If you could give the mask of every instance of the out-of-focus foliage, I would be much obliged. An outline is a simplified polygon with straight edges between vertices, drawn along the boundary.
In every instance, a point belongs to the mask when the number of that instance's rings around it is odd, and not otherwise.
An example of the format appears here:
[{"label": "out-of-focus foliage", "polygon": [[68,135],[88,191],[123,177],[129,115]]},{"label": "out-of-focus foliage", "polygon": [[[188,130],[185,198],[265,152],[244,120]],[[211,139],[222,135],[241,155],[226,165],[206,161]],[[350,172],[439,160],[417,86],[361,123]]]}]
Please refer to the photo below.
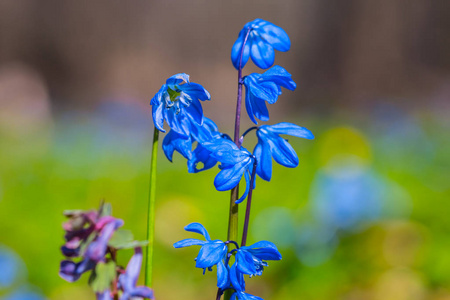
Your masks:
[{"label": "out-of-focus foliage", "polygon": [[[289,120],[307,126],[316,136],[315,141],[306,143],[300,139],[289,139],[300,158],[299,168],[287,169],[274,164],[272,182],[257,180],[252,213],[249,244],[259,240],[269,240],[277,244],[284,259],[267,267],[264,278],[256,277],[248,283],[248,292],[257,291],[264,299],[375,299],[447,299],[450,295],[450,262],[448,251],[450,245],[449,190],[448,171],[450,164],[447,123],[437,115],[409,114],[398,108],[383,105],[382,111],[357,119],[350,116],[315,117]],[[90,299],[94,297],[84,280],[69,285],[58,276],[59,262],[62,258],[59,247],[63,243],[62,212],[68,209],[97,207],[102,198],[112,203],[114,215],[124,220],[127,228],[133,231],[137,239],[145,238],[151,124],[149,107],[142,108],[129,102],[107,101],[90,114],[60,113],[54,121],[47,117],[35,123],[24,122],[2,131],[0,138],[0,243],[11,255],[0,276],[0,291],[4,296],[9,290],[9,280],[21,275],[5,277],[3,273],[20,255],[28,271],[26,278],[20,279],[17,284],[29,283],[40,288],[48,299]],[[171,244],[187,236],[182,227],[192,222],[201,222],[216,238],[225,239],[226,233],[229,193],[216,191],[213,185],[214,172],[188,173],[184,160],[176,153],[173,163],[168,162],[160,151],[158,161],[154,296],[164,299],[211,299],[215,294],[215,276],[191,268],[198,249],[175,250]],[[119,259],[124,265],[132,254],[124,252]]]}]

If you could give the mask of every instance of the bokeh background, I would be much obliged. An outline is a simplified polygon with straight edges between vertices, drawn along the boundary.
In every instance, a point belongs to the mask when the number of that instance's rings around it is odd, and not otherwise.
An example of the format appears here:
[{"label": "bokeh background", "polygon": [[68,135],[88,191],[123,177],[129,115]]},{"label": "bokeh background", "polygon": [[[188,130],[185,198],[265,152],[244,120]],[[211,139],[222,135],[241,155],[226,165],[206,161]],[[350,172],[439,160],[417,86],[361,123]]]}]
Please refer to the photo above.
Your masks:
[{"label": "bokeh background", "polygon": [[[153,131],[149,101],[168,76],[184,71],[210,91],[213,100],[203,105],[206,116],[214,119],[224,132],[233,132],[237,74],[230,61],[230,49],[243,25],[254,18],[263,18],[285,28],[293,44],[289,53],[276,53],[276,63],[286,68],[299,86],[295,92],[285,91],[276,104],[270,106],[271,123],[290,121],[309,128],[317,137],[313,141],[290,139],[300,158],[300,165],[295,169],[275,167],[271,183],[258,180],[252,214],[249,242],[265,239],[276,243],[283,255],[282,262],[271,262],[264,275],[248,281],[248,291],[266,299],[279,300],[303,299],[392,300],[450,300],[450,180],[450,0],[358,0],[330,1],[324,0],[236,1],[131,0],[127,1],[1,0],[0,5],[0,298],[9,300],[28,299],[94,299],[85,276],[72,285],[59,278],[60,247],[63,243],[62,210],[96,208],[102,198],[113,205],[114,215],[125,220],[125,228],[130,229],[141,239],[145,237],[150,141]],[[187,174],[185,159],[178,155],[171,164],[161,152],[158,159],[157,222],[154,289],[158,299],[212,299],[215,295],[215,275],[194,268],[195,247],[178,250],[172,248],[174,242],[192,235],[183,231],[183,226],[194,221],[203,223],[214,238],[226,238],[229,192],[216,192],[212,183],[217,169],[197,174]],[[125,263],[132,253],[126,251],[118,258]],[[242,129],[252,125],[244,113]],[[250,62],[244,73],[258,71]],[[245,144],[251,149],[254,140],[250,139]]]}]

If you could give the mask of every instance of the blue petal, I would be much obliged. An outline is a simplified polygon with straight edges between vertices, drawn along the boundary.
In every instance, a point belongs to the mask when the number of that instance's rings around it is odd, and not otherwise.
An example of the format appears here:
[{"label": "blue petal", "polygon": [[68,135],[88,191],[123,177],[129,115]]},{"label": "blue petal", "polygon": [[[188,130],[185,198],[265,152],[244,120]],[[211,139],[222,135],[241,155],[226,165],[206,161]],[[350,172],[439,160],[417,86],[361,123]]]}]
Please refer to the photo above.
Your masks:
[{"label": "blue petal", "polygon": [[165,132],[164,128],[163,130],[164,115],[163,108],[164,110],[164,105],[161,101],[161,103],[153,105],[152,108],[152,115],[154,124],[157,129],[162,132]]},{"label": "blue petal", "polygon": [[252,254],[248,252],[241,248],[237,250],[236,257],[236,262],[237,268],[241,273],[249,275],[252,275],[257,273],[257,271],[254,263]]},{"label": "blue petal", "polygon": [[[301,127],[295,124],[286,122],[282,122],[277,124],[269,126],[265,125],[266,126],[267,126],[266,130],[277,134],[286,134],[297,137],[308,139],[314,139],[314,136],[311,131],[304,127]],[[260,127],[264,127],[264,124],[263,126]]]},{"label": "blue petal", "polygon": [[246,95],[245,102],[246,110],[248,114],[249,117],[253,123],[258,124],[254,116],[253,106],[252,104],[259,99],[253,99],[255,98],[248,88],[246,88]]},{"label": "blue petal", "polygon": [[259,35],[255,35],[252,40],[251,51],[251,57],[254,63],[259,67],[263,69],[268,68],[274,64],[275,55],[273,47],[262,39]]},{"label": "blue petal", "polygon": [[186,239],[179,241],[173,244],[174,248],[179,248],[186,247],[194,245],[203,245],[208,242],[204,241],[203,241],[196,239]]},{"label": "blue petal", "polygon": [[189,83],[191,84],[186,84],[179,87],[180,90],[188,94],[193,98],[195,98],[199,99],[203,101],[212,99],[211,98],[210,94],[202,85],[195,83]]},{"label": "blue petal", "polygon": [[298,156],[295,151],[289,143],[284,139],[280,137],[275,138],[277,139],[269,139],[268,141],[271,146],[271,152],[273,157],[276,162],[284,166],[292,168],[298,166],[299,162]]},{"label": "blue petal", "polygon": [[198,99],[194,98],[191,103],[190,106],[185,108],[186,111],[199,126],[201,126],[203,122],[203,110],[200,102]]},{"label": "blue petal", "polygon": [[248,169],[247,169],[244,174],[245,179],[246,183],[246,188],[242,196],[234,202],[237,204],[241,203],[247,196],[249,192],[251,184],[250,186],[250,183],[251,177],[249,172]]},{"label": "blue petal", "polygon": [[283,67],[279,66],[275,66],[263,73],[261,79],[263,81],[268,81],[273,82],[278,85],[286,88],[290,90],[295,90],[296,86],[296,84],[291,78],[291,74],[288,73]]},{"label": "blue petal", "polygon": [[[242,45],[245,37],[246,31],[247,30],[241,30],[241,31],[238,38],[234,44],[231,51],[231,58],[233,65],[236,69],[239,69],[239,61],[240,61]],[[244,68],[249,58],[250,54],[250,42],[251,41],[247,40],[242,57],[241,68]]]},{"label": "blue petal", "polygon": [[167,86],[166,85],[162,85],[162,87],[160,89],[151,100],[150,103],[152,106],[161,104],[163,102],[162,99],[163,95],[166,91],[167,90]]},{"label": "blue petal", "polygon": [[191,232],[198,233],[204,236],[207,241],[209,241],[211,240],[209,235],[207,231],[203,225],[199,223],[190,223],[184,227],[185,230]]},{"label": "blue petal", "polygon": [[[217,162],[217,160],[209,155],[212,153],[206,149],[200,144],[199,143],[197,147],[192,153],[192,157],[188,161],[188,172],[193,173],[195,173],[209,169],[215,166]],[[200,162],[204,164],[202,169],[198,169],[196,165]]]},{"label": "blue petal", "polygon": [[256,117],[257,118],[262,121],[268,121],[269,119],[269,115],[268,110],[266,104],[266,102],[260,99],[256,98],[253,104],[254,113]]},{"label": "blue petal", "polygon": [[261,241],[249,246],[240,247],[249,252],[256,257],[262,260],[281,260],[282,257],[277,248],[276,245],[268,241]]},{"label": "blue petal", "polygon": [[247,159],[237,163],[231,167],[223,169],[219,172],[215,178],[214,183],[215,186],[218,191],[224,191],[229,190],[233,188],[238,184],[242,177],[249,163],[251,163],[251,159]]},{"label": "blue petal", "polygon": [[186,117],[183,110],[182,110],[177,114],[174,108],[170,108],[172,109],[168,109],[164,110],[166,122],[167,122],[171,129],[182,135],[189,136],[190,130],[189,121]]},{"label": "blue petal", "polygon": [[215,139],[208,142],[203,143],[202,146],[206,148],[207,150],[211,152],[211,156],[218,160],[220,162],[227,165],[234,165],[248,157],[248,153],[244,151],[238,149],[238,148],[234,142],[226,138],[218,138],[220,139]]},{"label": "blue petal", "polygon": [[257,166],[256,171],[259,176],[264,180],[269,181],[271,180],[272,170],[272,158],[269,145],[263,140],[261,138],[258,143],[255,147],[253,154],[256,158],[257,162]]},{"label": "blue petal", "polygon": [[230,286],[230,283],[228,271],[227,267],[224,265],[223,261],[219,261],[217,265],[217,287],[221,289],[224,289]]},{"label": "blue petal", "polygon": [[245,289],[245,283],[243,274],[238,271],[236,266],[236,262],[231,266],[230,271],[230,280],[233,287],[236,291],[244,291]]},{"label": "blue petal", "polygon": [[192,155],[191,151],[192,147],[192,143],[190,138],[179,134],[175,131],[171,130],[165,137],[163,141],[162,146],[164,152],[168,160],[172,162],[173,154],[175,150],[177,151],[187,159],[191,159]]},{"label": "blue petal", "polygon": [[206,243],[202,246],[196,259],[196,268],[207,268],[212,266],[216,264],[222,260],[227,250],[226,244],[221,241],[217,240],[215,241]]},{"label": "blue petal", "polygon": [[270,25],[262,26],[258,28],[258,32],[260,33],[262,38],[276,49],[276,50],[284,52],[288,51],[290,48],[291,43],[289,37],[285,31],[282,28],[270,23]]},{"label": "blue petal", "polygon": [[166,80],[166,85],[172,85],[170,86],[178,85],[182,83],[189,83],[189,75],[184,73],[178,73],[180,74],[176,74],[170,77]]},{"label": "blue petal", "polygon": [[273,103],[275,102],[279,95],[278,88],[276,84],[272,82],[261,82],[257,81],[262,77],[258,76],[254,76],[260,74],[250,74],[243,80],[247,90],[248,88],[252,94],[257,98]]}]

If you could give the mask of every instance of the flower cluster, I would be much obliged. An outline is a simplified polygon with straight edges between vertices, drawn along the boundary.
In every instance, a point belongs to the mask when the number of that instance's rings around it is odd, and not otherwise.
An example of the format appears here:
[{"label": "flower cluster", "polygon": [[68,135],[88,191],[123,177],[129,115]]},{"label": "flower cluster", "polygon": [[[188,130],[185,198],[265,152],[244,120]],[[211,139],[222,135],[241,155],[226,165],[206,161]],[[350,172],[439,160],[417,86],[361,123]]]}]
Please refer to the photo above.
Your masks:
[{"label": "flower cluster", "polygon": [[[61,262],[59,274],[65,281],[73,282],[79,279],[83,273],[91,271],[89,282],[96,293],[97,299],[108,300],[120,295],[120,300],[135,299],[153,299],[153,292],[150,288],[142,286],[136,288],[136,283],[139,276],[142,258],[142,246],[148,243],[134,241],[131,232],[120,229],[125,222],[111,216],[111,207],[107,204],[102,204],[99,210],[81,211],[83,210],[68,211],[63,214],[70,219],[63,224],[66,243],[60,248],[66,259]],[[135,248],[135,253],[125,270],[116,264],[116,254],[118,249]],[[78,262],[73,261],[77,258],[81,258]]]},{"label": "flower cluster", "polygon": [[[237,243],[233,241],[212,240],[203,225],[196,223],[192,223],[183,228],[187,231],[194,232],[203,235],[206,240],[192,239],[185,239],[175,243],[173,247],[179,248],[197,245],[201,246],[199,253],[196,259],[196,267],[211,271],[215,265],[217,269],[217,286],[221,295],[225,290],[230,289],[234,290],[232,297],[243,300],[248,299],[261,299],[261,298],[245,293],[245,282],[244,275],[249,275],[249,277],[263,275],[264,267],[268,266],[266,260],[281,260],[281,255],[276,247],[273,243],[266,241],[261,241],[249,246],[245,246],[239,247]],[[227,244],[232,243],[237,247],[229,252],[227,249]],[[230,265],[230,260],[234,256],[234,262]]]},{"label": "flower cluster", "polygon": [[[284,122],[273,125],[262,125],[249,128],[239,139],[241,95],[241,87],[245,86],[245,106],[250,120],[257,125],[257,119],[265,122],[270,120],[267,105],[276,103],[284,88],[292,91],[297,88],[290,73],[280,66],[273,66],[275,59],[275,50],[286,52],[290,47],[290,39],[283,29],[265,20],[257,19],[244,25],[232,48],[231,55],[232,63],[239,73],[238,107],[236,111],[236,128],[234,141],[227,135],[221,132],[213,121],[203,116],[200,100],[210,100],[210,95],[201,85],[191,83],[187,74],[178,74],[170,77],[151,101],[155,127],[164,133],[163,126],[164,119],[171,129],[164,139],[162,147],[167,158],[172,162],[174,152],[180,153],[187,161],[188,172],[195,173],[209,169],[218,164],[219,171],[214,180],[214,186],[219,191],[231,190],[239,185],[243,177],[245,182],[245,191],[233,200],[235,204],[239,204],[248,196],[247,210],[251,206],[251,192],[255,187],[256,175],[269,182],[272,176],[272,159],[279,164],[291,168],[296,167],[299,163],[298,157],[292,146],[280,135],[288,135],[313,140],[313,134],[307,129],[292,123]],[[244,275],[261,275],[267,260],[280,260],[281,256],[274,244],[263,240],[250,246],[245,246],[249,220],[246,218],[241,248],[235,241],[212,240],[202,224],[193,223],[186,226],[185,230],[201,234],[206,240],[190,239],[183,240],[173,244],[177,248],[195,245],[201,246],[196,262],[196,267],[211,270],[214,265],[217,269],[217,285],[219,289],[219,297],[226,289],[234,289],[233,299],[262,299],[246,293]],[[261,74],[253,73],[242,77],[242,70],[250,58],[258,67],[268,70]],[[245,136],[254,130],[258,140],[252,153],[243,146]],[[237,248],[228,252],[228,243],[234,244]],[[230,259],[234,257],[234,262],[230,265]]]}]

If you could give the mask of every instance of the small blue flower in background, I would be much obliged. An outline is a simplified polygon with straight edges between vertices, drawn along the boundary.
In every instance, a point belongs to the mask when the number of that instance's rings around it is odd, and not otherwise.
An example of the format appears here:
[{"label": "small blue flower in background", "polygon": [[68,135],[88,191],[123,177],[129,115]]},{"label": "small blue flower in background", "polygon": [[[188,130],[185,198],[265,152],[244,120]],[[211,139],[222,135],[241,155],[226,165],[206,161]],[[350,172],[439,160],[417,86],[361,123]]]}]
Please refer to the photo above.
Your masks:
[{"label": "small blue flower in background", "polygon": [[140,273],[142,260],[142,248],[138,247],[135,249],[135,253],[130,260],[127,266],[125,273],[119,276],[119,288],[123,289],[123,293],[119,300],[126,300],[139,298],[146,298],[153,299],[153,290],[145,286],[136,286],[137,281]]},{"label": "small blue flower in background", "polygon": [[273,65],[275,57],[274,49],[280,51],[285,52],[290,49],[290,39],[286,32],[281,28],[267,21],[260,19],[255,19],[254,21],[248,22],[240,32],[238,38],[232,47],[231,56],[232,63],[237,70],[239,67],[242,47],[246,34],[250,29],[250,32],[244,48],[241,65],[242,69],[244,67],[250,57],[257,66],[263,69],[268,68]]},{"label": "small blue flower in background", "polygon": [[176,132],[189,137],[191,119],[199,125],[202,125],[203,119],[203,112],[201,104],[199,100],[203,101],[211,99],[209,92],[199,84],[190,82],[187,74],[182,73],[171,76],[152,99],[150,103],[152,106],[152,114],[154,123],[157,129],[165,133],[163,126],[164,120],[168,123],[169,127]]},{"label": "small blue flower in background", "polygon": [[250,187],[251,173],[254,161],[254,158],[252,154],[244,148],[239,149],[233,141],[225,138],[214,139],[209,142],[203,143],[202,146],[212,153],[209,155],[221,163],[220,167],[221,171],[215,176],[214,185],[218,191],[223,191],[230,190],[239,184],[240,181],[243,175],[246,182],[246,189],[244,193],[235,203],[239,203],[243,201],[249,192]]},{"label": "small blue flower in background", "polygon": [[18,279],[25,269],[24,264],[20,258],[16,253],[9,249],[0,245],[0,289],[9,287]]},{"label": "small blue flower in background", "polygon": [[210,270],[215,265],[217,265],[217,283],[218,287],[223,287],[228,281],[228,272],[223,260],[227,253],[227,246],[222,240],[212,240],[203,225],[196,223],[192,223],[183,228],[187,231],[198,233],[205,237],[206,241],[191,238],[182,240],[173,244],[175,248],[180,248],[195,245],[200,245],[201,247],[198,255],[196,259],[196,268],[203,268],[205,273],[206,269]]},{"label": "small blue flower in background", "polygon": [[256,170],[257,173],[263,180],[270,181],[272,174],[272,156],[276,162],[286,167],[292,168],[298,166],[299,161],[296,152],[288,142],[284,138],[280,137],[280,134],[284,134],[307,139],[313,139],[314,137],[312,133],[307,129],[292,123],[284,122],[273,125],[263,125],[259,127],[257,131],[258,143],[255,148],[253,153],[258,162]]},{"label": "small blue flower in background", "polygon": [[290,74],[281,66],[275,66],[262,74],[254,73],[244,77],[244,84],[246,88],[246,92],[245,103],[247,112],[251,120],[256,124],[257,124],[256,118],[262,121],[269,121],[269,115],[266,103],[274,104],[282,93],[281,87],[291,90],[295,90],[296,84],[292,79]]}]

